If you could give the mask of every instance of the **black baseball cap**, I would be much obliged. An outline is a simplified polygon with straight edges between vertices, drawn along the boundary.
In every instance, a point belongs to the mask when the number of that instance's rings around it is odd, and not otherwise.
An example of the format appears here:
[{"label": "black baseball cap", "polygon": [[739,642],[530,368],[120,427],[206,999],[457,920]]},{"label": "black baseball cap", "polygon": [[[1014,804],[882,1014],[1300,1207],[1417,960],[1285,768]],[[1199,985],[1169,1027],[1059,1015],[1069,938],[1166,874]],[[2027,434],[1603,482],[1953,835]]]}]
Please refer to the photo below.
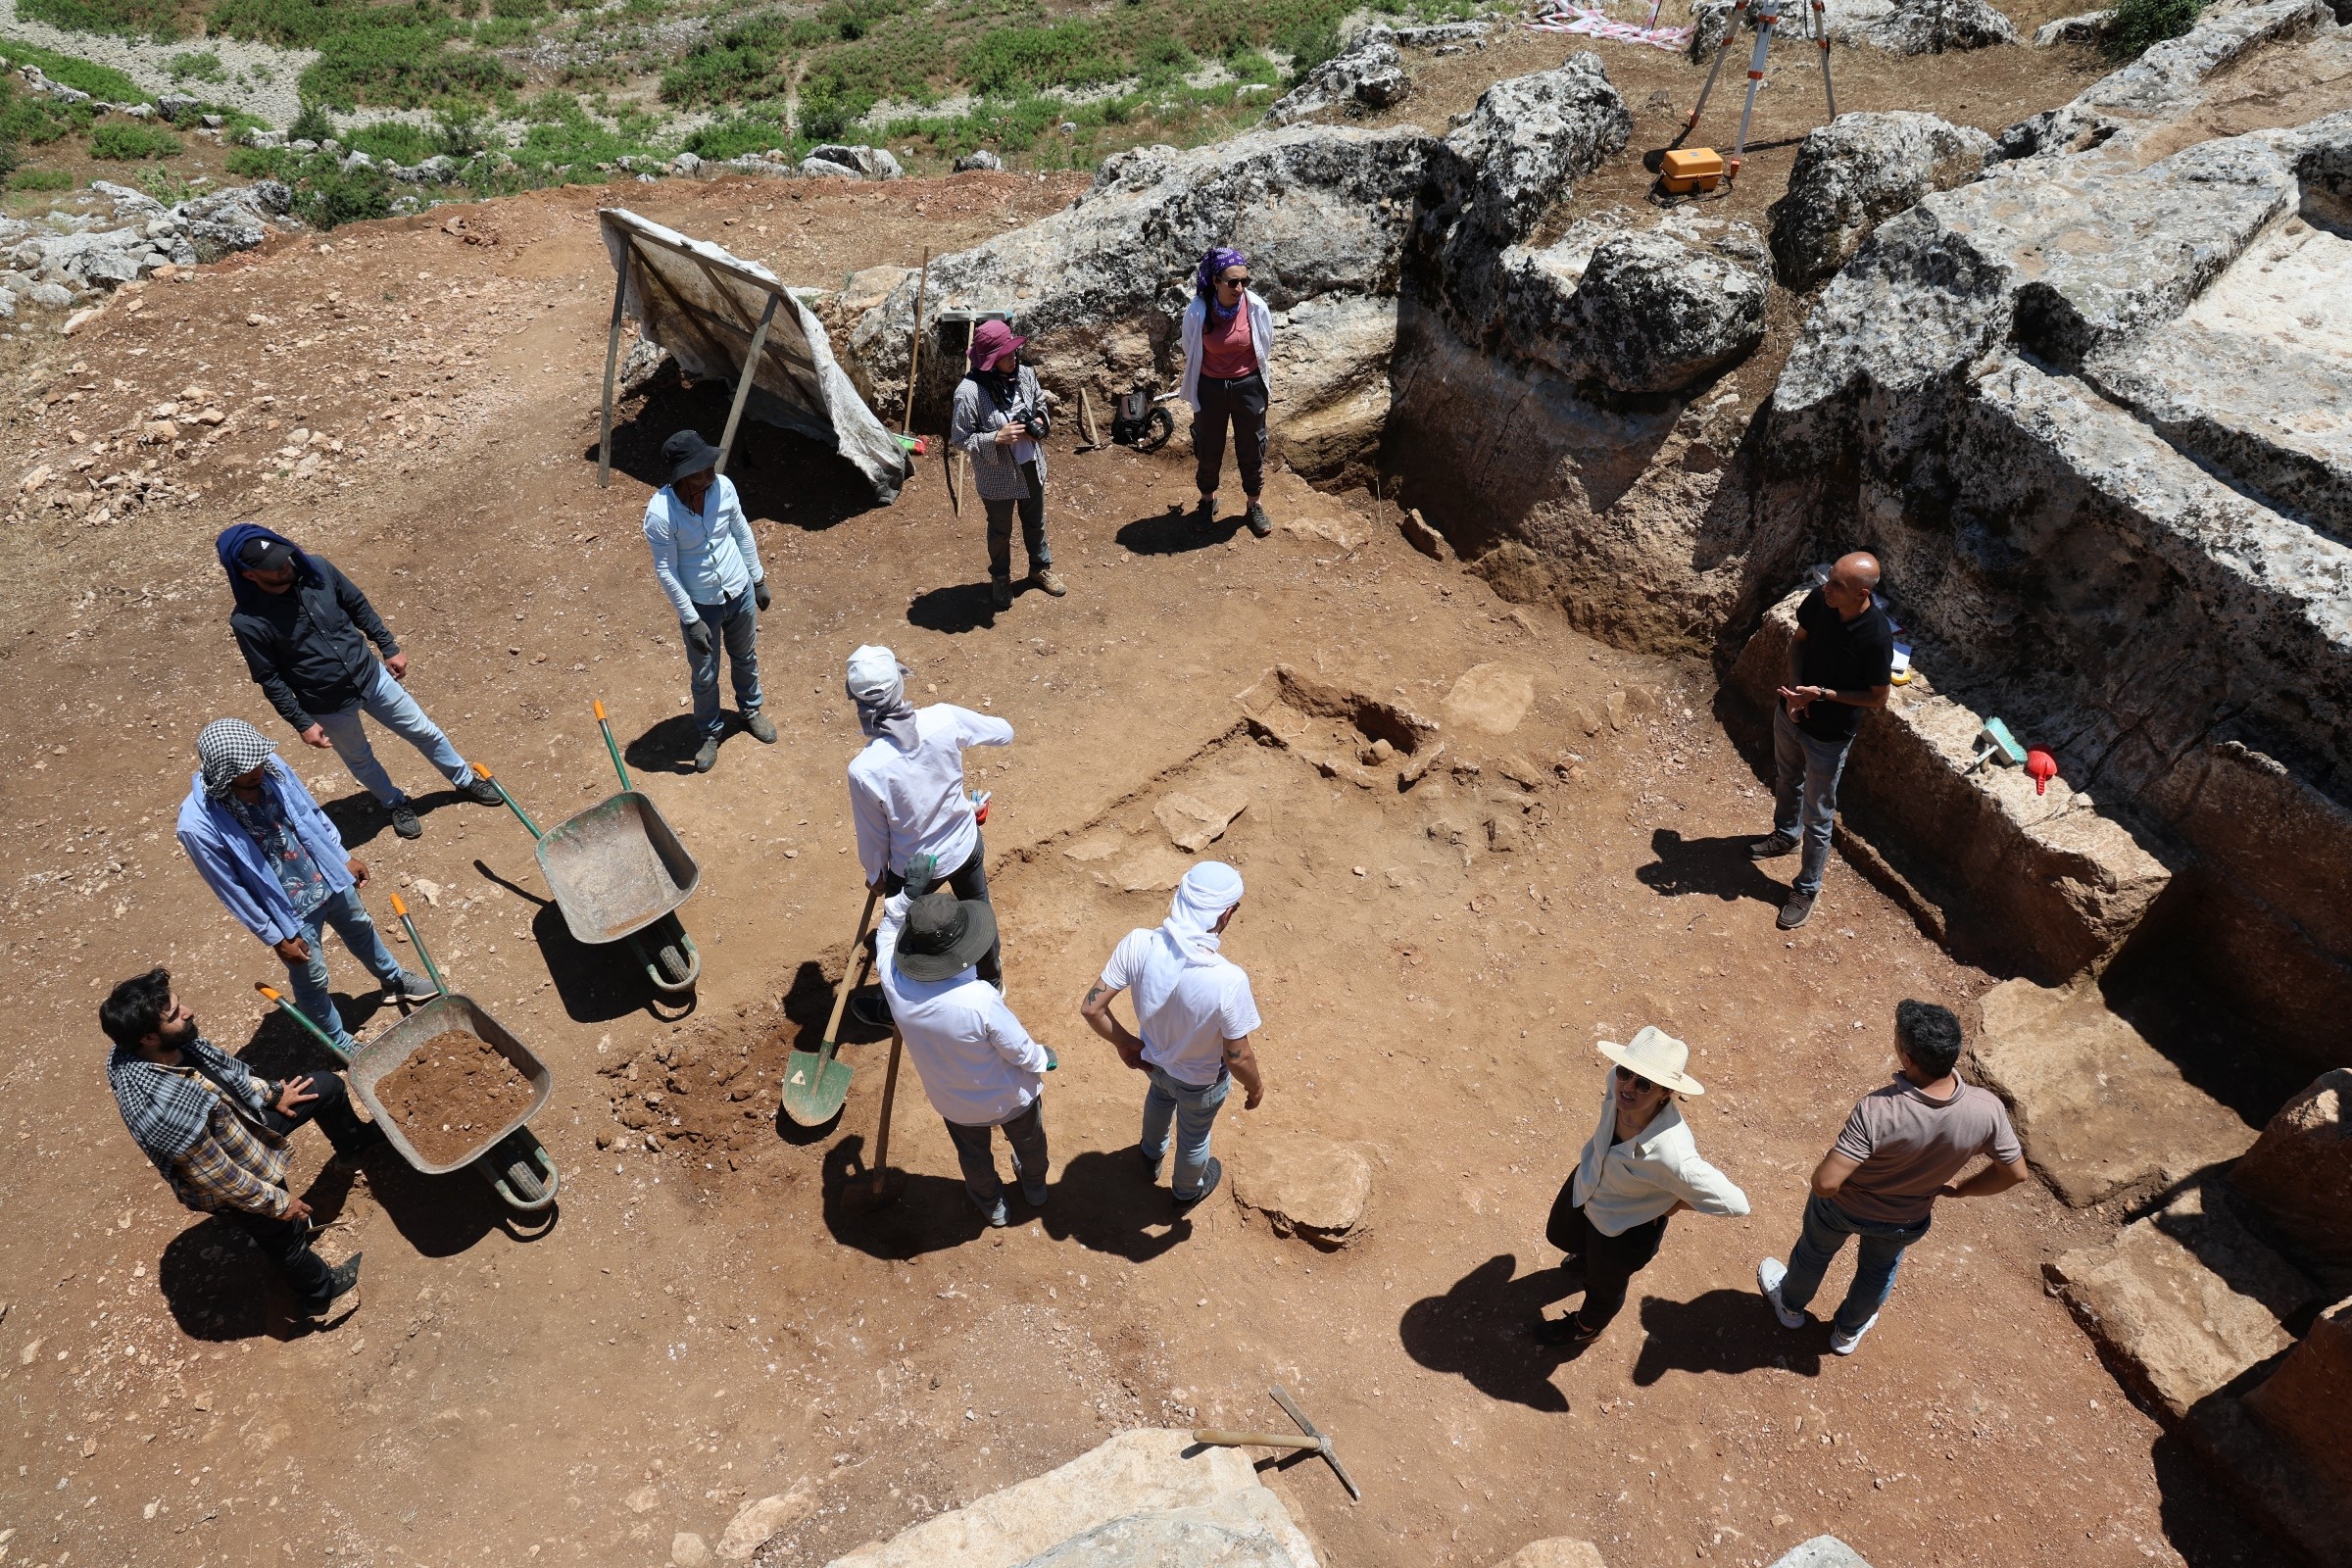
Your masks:
[{"label": "black baseball cap", "polygon": [[291,567],[294,562],[294,549],[284,541],[262,538],[254,538],[245,543],[239,553],[239,560],[246,568],[257,571],[273,572]]}]

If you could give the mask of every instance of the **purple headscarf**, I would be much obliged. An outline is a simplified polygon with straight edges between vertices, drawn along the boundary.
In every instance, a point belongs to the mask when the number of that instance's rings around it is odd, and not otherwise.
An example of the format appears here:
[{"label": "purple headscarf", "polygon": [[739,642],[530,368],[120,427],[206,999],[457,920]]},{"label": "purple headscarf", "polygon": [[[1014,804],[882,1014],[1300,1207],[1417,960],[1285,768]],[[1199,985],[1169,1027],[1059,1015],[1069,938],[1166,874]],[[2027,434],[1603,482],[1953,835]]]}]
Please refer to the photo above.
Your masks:
[{"label": "purple headscarf", "polygon": [[1209,249],[1200,261],[1197,276],[1197,291],[1216,320],[1231,320],[1241,308],[1239,300],[1232,309],[1223,307],[1218,298],[1215,285],[1220,274],[1230,268],[1249,265],[1247,256],[1235,249],[1220,246]]}]

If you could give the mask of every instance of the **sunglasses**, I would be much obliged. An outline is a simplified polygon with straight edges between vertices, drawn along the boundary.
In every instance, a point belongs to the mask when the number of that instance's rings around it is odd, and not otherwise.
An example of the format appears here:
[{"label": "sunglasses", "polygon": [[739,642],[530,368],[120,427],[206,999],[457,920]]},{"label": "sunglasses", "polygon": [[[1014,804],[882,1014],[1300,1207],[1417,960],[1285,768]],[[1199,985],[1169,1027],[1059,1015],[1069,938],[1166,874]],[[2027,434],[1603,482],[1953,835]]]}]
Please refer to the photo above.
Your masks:
[{"label": "sunglasses", "polygon": [[1658,1086],[1648,1079],[1620,1066],[1618,1070],[1622,1078],[1638,1093],[1646,1094],[1655,1090]]},{"label": "sunglasses", "polygon": [[1251,280],[1249,275],[1238,277],[1226,276],[1216,279],[1220,286],[1224,286],[1238,288],[1247,287]]}]

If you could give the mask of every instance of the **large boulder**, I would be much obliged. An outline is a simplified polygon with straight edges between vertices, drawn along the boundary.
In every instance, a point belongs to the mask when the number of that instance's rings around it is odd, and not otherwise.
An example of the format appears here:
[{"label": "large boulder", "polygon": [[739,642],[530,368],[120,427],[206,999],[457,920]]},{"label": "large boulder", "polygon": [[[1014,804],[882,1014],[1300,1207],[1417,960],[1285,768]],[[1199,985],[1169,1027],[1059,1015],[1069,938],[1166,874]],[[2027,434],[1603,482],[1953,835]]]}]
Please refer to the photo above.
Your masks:
[{"label": "large boulder", "polygon": [[1790,289],[1806,290],[1838,270],[1879,223],[1915,205],[1922,197],[1979,178],[1994,147],[1985,131],[1954,125],[1931,114],[1896,111],[1846,114],[1807,134],[1799,148],[1785,195],[1768,209],[1771,249],[1781,281]]},{"label": "large boulder", "polygon": [[1482,237],[1497,247],[1519,242],[1574,182],[1628,144],[1633,119],[1596,53],[1579,52],[1554,70],[1493,83],[1453,127],[1445,142],[1465,214]]},{"label": "large boulder", "polygon": [[1747,226],[1676,214],[1657,223],[1621,207],[1579,220],[1555,243],[1540,249],[1513,248],[1502,255],[1501,310],[1489,339],[1497,350],[1606,392],[1646,394],[1684,391],[1750,353],[1763,335],[1768,283],[1760,241]]},{"label": "large boulder", "polygon": [[1262,1215],[1277,1236],[1301,1238],[1321,1250],[1334,1250],[1360,1239],[1366,1232],[1366,1210],[1373,1186],[1370,1164],[1360,1152],[1347,1146],[1302,1132],[1252,1133],[1236,1164],[1235,1198],[1245,1207]]},{"label": "large boulder", "polygon": [[2256,1209],[2297,1261],[2332,1287],[2352,1291],[2352,1069],[2336,1069],[2322,1076],[2274,1115],[2256,1143],[2231,1170],[2230,1183]]},{"label": "large boulder", "polygon": [[1985,0],[1899,0],[1884,17],[1832,32],[1840,41],[1905,55],[1968,50],[2017,42],[2020,35],[2008,17]]},{"label": "large boulder", "polygon": [[[2265,1381],[2242,1396],[2244,1403],[2275,1436],[2283,1441],[2339,1499],[2352,1499],[2352,1298],[2346,1298],[2319,1316],[2311,1330]],[[2337,1546],[2352,1546],[2339,1537]]]},{"label": "large boulder", "polygon": [[808,157],[850,170],[863,178],[881,180],[903,178],[904,169],[888,150],[865,145],[822,144],[811,149]]},{"label": "large boulder", "polygon": [[1358,37],[1348,49],[1318,66],[1269,108],[1264,118],[1267,123],[1283,126],[1335,107],[1352,115],[1385,109],[1402,101],[1410,92],[1410,81],[1392,36],[1386,28],[1374,27]]},{"label": "large boulder", "polygon": [[[1303,468],[1311,459],[1286,445],[1294,427],[1310,433],[1313,450],[1369,455],[1385,420],[1398,279],[1432,139],[1411,126],[1376,131],[1300,124],[1185,152],[1163,146],[1133,149],[1104,161],[1091,189],[1064,211],[930,264],[924,317],[936,324],[943,311],[1004,310],[1011,315],[1046,384],[1066,398],[1089,386],[1099,407],[1146,374],[1171,385],[1181,373],[1178,329],[1200,258],[1212,244],[1232,244],[1250,256],[1255,289],[1278,316],[1270,377],[1279,404],[1276,438]],[[918,276],[908,275],[849,335],[850,368],[871,404],[898,408],[904,396]],[[953,326],[926,344],[917,416],[944,425],[949,396],[960,370],[961,328]]]}]

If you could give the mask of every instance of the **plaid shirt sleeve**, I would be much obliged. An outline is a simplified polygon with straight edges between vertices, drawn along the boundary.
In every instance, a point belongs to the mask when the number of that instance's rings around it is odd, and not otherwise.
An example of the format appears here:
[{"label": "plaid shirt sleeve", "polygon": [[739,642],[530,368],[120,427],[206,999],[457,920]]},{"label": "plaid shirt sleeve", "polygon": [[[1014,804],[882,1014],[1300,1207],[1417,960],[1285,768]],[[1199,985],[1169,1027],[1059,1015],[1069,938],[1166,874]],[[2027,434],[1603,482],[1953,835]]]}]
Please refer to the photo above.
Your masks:
[{"label": "plaid shirt sleeve", "polygon": [[281,1218],[290,1200],[288,1192],[270,1174],[282,1172],[283,1156],[268,1147],[224,1107],[215,1113],[204,1137],[173,1163],[173,1188],[188,1206],[211,1211],[231,1208]]}]

